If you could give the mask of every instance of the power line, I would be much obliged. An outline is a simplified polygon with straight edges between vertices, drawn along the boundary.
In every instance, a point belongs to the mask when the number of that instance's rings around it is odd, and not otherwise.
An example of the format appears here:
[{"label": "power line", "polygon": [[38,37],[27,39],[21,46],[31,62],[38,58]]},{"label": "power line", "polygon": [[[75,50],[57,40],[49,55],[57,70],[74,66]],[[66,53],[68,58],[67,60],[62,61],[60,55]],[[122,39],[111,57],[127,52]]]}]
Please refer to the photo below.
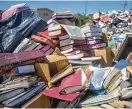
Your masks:
[{"label": "power line", "polygon": [[122,3],[123,7],[123,11],[125,11],[128,5],[128,2],[126,0],[123,5]]},{"label": "power line", "polygon": [[87,1],[85,1],[85,15],[87,15]]}]

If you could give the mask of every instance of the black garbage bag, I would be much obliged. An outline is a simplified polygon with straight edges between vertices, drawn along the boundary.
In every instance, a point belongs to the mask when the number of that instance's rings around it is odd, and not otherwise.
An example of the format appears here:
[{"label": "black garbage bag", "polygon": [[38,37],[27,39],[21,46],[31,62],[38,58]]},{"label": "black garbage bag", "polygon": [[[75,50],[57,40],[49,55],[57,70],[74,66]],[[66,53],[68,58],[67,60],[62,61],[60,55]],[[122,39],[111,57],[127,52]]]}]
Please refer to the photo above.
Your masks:
[{"label": "black garbage bag", "polygon": [[27,6],[25,6],[20,8],[11,16],[10,16],[4,20],[0,21],[0,52],[13,52],[20,42],[26,37],[31,37],[31,35],[36,33],[40,31],[44,31],[47,25],[47,23],[41,19],[37,13],[32,10]]}]

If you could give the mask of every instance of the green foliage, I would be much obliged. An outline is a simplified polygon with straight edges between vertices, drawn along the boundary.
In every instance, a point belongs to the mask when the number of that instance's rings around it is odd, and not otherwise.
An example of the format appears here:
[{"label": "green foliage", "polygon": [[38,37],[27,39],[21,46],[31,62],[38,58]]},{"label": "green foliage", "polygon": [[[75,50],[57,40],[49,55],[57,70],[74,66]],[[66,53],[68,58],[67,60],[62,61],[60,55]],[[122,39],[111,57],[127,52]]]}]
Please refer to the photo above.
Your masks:
[{"label": "green foliage", "polygon": [[87,23],[91,23],[92,21],[92,19],[88,16],[78,13],[74,15],[75,24],[80,27],[81,26]]}]

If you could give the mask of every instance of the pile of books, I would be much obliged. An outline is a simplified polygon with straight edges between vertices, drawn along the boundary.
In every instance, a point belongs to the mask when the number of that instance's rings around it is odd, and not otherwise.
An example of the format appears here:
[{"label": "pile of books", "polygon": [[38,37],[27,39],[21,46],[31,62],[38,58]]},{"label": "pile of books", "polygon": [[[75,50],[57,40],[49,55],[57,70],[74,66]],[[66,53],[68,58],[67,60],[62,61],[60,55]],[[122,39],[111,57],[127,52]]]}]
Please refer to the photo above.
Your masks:
[{"label": "pile of books", "polygon": [[[25,108],[34,108],[34,107],[38,108],[42,107],[49,108],[51,107],[51,103],[50,98],[43,95],[43,92],[48,85],[48,83],[51,79],[51,77],[52,77],[62,70],[67,66],[68,66],[68,61],[66,57],[64,56],[56,55],[58,54],[51,55],[49,55],[53,53],[49,52],[50,46],[46,45],[48,46],[46,46],[39,50],[35,50],[25,51],[17,53],[6,53],[0,54],[0,60],[1,58],[0,67],[0,77],[0,105],[1,107],[18,108],[24,107]],[[69,67],[72,71],[72,66],[70,66]],[[65,76],[68,75],[67,73]]]},{"label": "pile of books", "polygon": [[62,12],[58,12],[54,13],[51,19],[47,22],[49,26],[52,26],[56,24],[60,24],[69,25],[73,25],[74,27],[75,24],[72,13],[71,11],[64,11]]},{"label": "pile of books", "polygon": [[104,43],[103,38],[102,29],[99,27],[95,25],[90,24],[92,25],[85,24],[87,25],[85,25],[81,27],[81,31],[86,35],[87,39],[85,40],[87,40],[87,44],[88,44],[90,49],[95,49],[103,47],[106,47],[106,43]]},{"label": "pile of books", "polygon": [[13,52],[14,53],[18,53],[23,51],[38,50],[42,50],[46,47],[49,47],[47,49],[49,52],[50,55],[52,53],[54,48],[57,46],[58,42],[58,40],[55,40],[50,37],[49,38],[48,31],[43,31],[45,32],[38,32],[37,35],[32,35],[32,37],[30,38],[24,38],[21,42],[16,48]]},{"label": "pile of books", "polygon": [[[48,34],[53,40],[53,38],[59,41],[59,47],[61,51],[61,53],[65,55],[68,59],[71,64],[76,66],[80,65],[84,66],[87,65],[91,65],[93,62],[98,61],[99,61],[103,58],[100,56],[96,56],[94,55],[94,51],[92,51],[96,48],[90,48],[91,44],[94,46],[97,46],[92,44],[95,44],[96,42],[99,43],[103,40],[100,39],[96,40],[96,39],[91,40],[90,37],[86,37],[79,27],[75,26],[64,25],[60,24],[57,24],[53,26],[49,26],[48,29]],[[99,38],[101,38],[100,36]]]}]

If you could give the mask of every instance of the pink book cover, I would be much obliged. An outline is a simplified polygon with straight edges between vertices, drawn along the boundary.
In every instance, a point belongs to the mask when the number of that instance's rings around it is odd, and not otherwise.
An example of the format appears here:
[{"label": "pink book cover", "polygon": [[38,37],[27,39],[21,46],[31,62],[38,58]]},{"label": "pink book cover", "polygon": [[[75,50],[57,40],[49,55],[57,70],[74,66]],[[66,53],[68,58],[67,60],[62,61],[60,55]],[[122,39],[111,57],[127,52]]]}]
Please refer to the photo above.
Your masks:
[{"label": "pink book cover", "polygon": [[76,99],[79,95],[79,93],[75,93],[71,94],[63,95],[59,93],[59,87],[53,87],[55,88],[51,88],[43,91],[43,94],[50,97],[54,98],[68,101],[72,101]]},{"label": "pink book cover", "polygon": [[38,32],[38,35],[42,37],[46,38],[53,42],[54,44],[58,44],[60,42],[58,40],[54,40],[53,37],[49,36],[48,34],[48,30],[47,30],[43,32]]}]

